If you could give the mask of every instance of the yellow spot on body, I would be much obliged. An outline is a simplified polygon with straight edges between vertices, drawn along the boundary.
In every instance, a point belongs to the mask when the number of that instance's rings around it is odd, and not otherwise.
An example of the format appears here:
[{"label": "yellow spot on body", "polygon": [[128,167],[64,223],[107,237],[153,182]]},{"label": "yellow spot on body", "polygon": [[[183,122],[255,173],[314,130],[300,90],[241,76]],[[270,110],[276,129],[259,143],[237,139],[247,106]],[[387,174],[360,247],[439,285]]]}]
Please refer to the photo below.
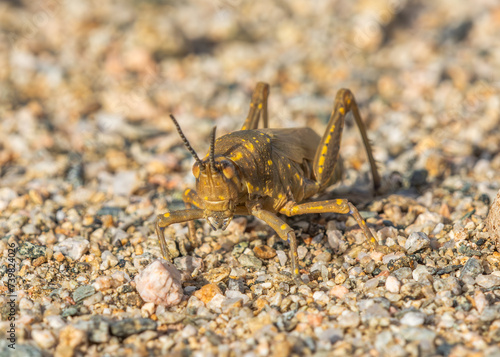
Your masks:
[{"label": "yellow spot on body", "polygon": [[226,198],[223,196],[219,196],[217,197],[221,200],[224,200]]},{"label": "yellow spot on body", "polygon": [[258,109],[262,109],[263,105],[262,107],[262,103],[259,103],[258,108]]},{"label": "yellow spot on body", "polygon": [[287,165],[290,170],[291,166],[291,165],[289,164]]},{"label": "yellow spot on body", "polygon": [[269,143],[270,143],[270,139],[268,138],[265,140]]},{"label": "yellow spot on body", "polygon": [[250,107],[254,107],[254,103],[252,101],[250,104]]},{"label": "yellow spot on body", "polygon": [[245,144],[245,147],[251,152],[255,151],[254,150],[254,147],[252,143],[249,143]]},{"label": "yellow spot on body", "polygon": [[341,199],[337,199],[336,201],[337,205],[342,205],[343,204],[343,200]]},{"label": "yellow spot on body", "polygon": [[264,134],[265,133],[261,133],[259,134],[263,136]]},{"label": "yellow spot on body", "polygon": [[366,224],[366,223],[363,219],[361,222],[364,227]]},{"label": "yellow spot on body", "polygon": [[259,143],[259,141],[257,140],[254,142]]},{"label": "yellow spot on body", "polygon": [[299,180],[300,180],[300,176],[297,172],[295,175],[295,177]]},{"label": "yellow spot on body", "polygon": [[253,137],[254,141],[256,138],[257,137]]},{"label": "yellow spot on body", "polygon": [[299,270],[297,269],[295,269],[294,272],[295,275],[298,275],[299,274]]},{"label": "yellow spot on body", "polygon": [[165,213],[164,216],[166,218],[170,217],[170,213]]},{"label": "yellow spot on body", "polygon": [[268,160],[267,162],[270,167],[273,163],[272,162],[272,161],[273,160]]},{"label": "yellow spot on body", "polygon": [[252,192],[254,188],[252,184],[248,182],[246,184],[249,191],[250,192]]},{"label": "yellow spot on body", "polygon": [[208,196],[206,196],[205,195],[204,200],[208,200]]},{"label": "yellow spot on body", "polygon": [[279,200],[280,199],[284,196],[280,193],[279,195],[278,195]]},{"label": "yellow spot on body", "polygon": [[240,160],[243,157],[241,152],[237,152],[235,155],[230,157],[231,160],[236,161]]},{"label": "yellow spot on body", "polygon": [[345,110],[344,107],[340,107],[339,110],[339,111],[343,116],[345,114]]},{"label": "yellow spot on body", "polygon": [[285,230],[287,228],[286,224],[282,224],[284,225],[281,225],[280,229],[283,230]]},{"label": "yellow spot on body", "polygon": [[191,191],[191,189],[186,189],[185,193],[186,195],[190,193]]},{"label": "yellow spot on body", "polygon": [[258,191],[261,189],[258,187],[256,187],[255,190]]},{"label": "yellow spot on body", "polygon": [[292,215],[293,214],[295,214],[299,211],[299,207],[298,206],[294,206],[291,210]]},{"label": "yellow spot on body", "polygon": [[351,101],[348,97],[348,99],[346,99],[346,103],[349,104],[351,103]]}]

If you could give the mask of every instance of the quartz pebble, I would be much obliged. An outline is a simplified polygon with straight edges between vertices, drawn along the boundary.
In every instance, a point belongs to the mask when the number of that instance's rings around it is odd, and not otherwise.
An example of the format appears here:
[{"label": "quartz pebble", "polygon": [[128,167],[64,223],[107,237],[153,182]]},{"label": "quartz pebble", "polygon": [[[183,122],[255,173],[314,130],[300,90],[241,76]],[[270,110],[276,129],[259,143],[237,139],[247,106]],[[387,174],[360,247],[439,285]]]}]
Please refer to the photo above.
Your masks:
[{"label": "quartz pebble", "polygon": [[55,251],[60,252],[66,256],[68,256],[73,260],[79,260],[88,250],[90,245],[88,240],[81,238],[69,238],[55,246]]},{"label": "quartz pebble", "polygon": [[400,288],[401,286],[401,284],[397,278],[393,276],[388,276],[386,280],[385,286],[388,291],[395,294],[399,293]]},{"label": "quartz pebble", "polygon": [[180,303],[183,297],[180,272],[172,264],[160,259],[155,261],[151,264],[139,274],[135,278],[136,287],[138,292],[144,301],[166,306],[174,306]]},{"label": "quartz pebble", "polygon": [[430,246],[430,240],[426,234],[422,232],[413,232],[415,233],[411,233],[407,240],[405,244],[405,248],[408,254],[412,254]]}]

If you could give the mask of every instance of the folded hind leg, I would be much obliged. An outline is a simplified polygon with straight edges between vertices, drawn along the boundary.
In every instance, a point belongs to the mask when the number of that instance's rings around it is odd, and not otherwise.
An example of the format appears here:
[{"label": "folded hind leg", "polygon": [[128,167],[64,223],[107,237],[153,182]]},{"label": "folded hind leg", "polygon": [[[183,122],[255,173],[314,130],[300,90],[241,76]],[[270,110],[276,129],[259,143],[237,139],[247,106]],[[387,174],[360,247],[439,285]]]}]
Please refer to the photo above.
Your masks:
[{"label": "folded hind leg", "polygon": [[318,183],[322,189],[330,185],[335,174],[337,165],[339,161],[339,152],[344,124],[346,115],[350,111],[352,112],[356,123],[360,131],[370,164],[375,190],[379,189],[381,180],[376,165],[366,131],[366,129],[361,118],[357,104],[351,91],[347,89],[342,89],[337,92],[333,110],[327,127],[316,152],[314,160],[313,169]]},{"label": "folded hind leg", "polygon": [[268,126],[268,119],[267,104],[269,93],[269,85],[263,82],[259,82],[256,87],[253,93],[249,112],[241,130],[252,130],[258,128],[259,121],[262,116],[263,126],[265,128],[269,127]]}]

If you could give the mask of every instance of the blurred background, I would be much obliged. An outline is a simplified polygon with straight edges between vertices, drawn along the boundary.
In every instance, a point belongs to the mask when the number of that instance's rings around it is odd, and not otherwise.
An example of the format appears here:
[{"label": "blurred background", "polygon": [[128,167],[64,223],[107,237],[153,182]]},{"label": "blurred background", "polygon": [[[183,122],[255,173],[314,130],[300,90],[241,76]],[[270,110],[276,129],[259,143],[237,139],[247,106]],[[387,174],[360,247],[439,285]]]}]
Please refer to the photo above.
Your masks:
[{"label": "blurred background", "polygon": [[[209,131],[216,124],[220,135],[240,128],[247,112],[252,89],[259,80],[271,84],[269,107],[271,127],[311,126],[321,133],[329,116],[336,90],[349,87],[357,98],[384,175],[396,170],[409,176],[414,170],[426,169],[430,179],[457,174],[477,174],[479,179],[492,180],[500,171],[500,96],[500,5],[495,0],[482,0],[475,2],[397,0],[357,1],[307,1],[303,0],[260,2],[242,0],[180,1],[94,1],[78,2],[58,0],[34,1],[9,0],[0,2],[0,181],[3,186],[17,185],[37,177],[64,177],[82,184],[94,181],[107,193],[130,194],[148,182],[167,187],[177,187],[191,163],[167,115],[174,112],[196,150],[203,154],[207,148]],[[368,169],[357,129],[346,131],[341,151],[348,169]],[[139,177],[124,172],[139,172]]]}]

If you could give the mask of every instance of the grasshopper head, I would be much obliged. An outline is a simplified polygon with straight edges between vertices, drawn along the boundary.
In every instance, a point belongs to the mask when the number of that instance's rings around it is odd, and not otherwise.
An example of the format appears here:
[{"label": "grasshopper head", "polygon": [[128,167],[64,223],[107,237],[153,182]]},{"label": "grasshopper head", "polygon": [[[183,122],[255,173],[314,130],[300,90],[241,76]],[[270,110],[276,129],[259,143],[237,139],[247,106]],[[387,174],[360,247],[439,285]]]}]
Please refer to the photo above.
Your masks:
[{"label": "grasshopper head", "polygon": [[225,230],[232,219],[237,203],[241,185],[236,165],[232,161],[221,156],[215,158],[215,137],[216,127],[212,132],[209,156],[202,161],[191,146],[173,115],[170,116],[177,130],[185,145],[195,160],[193,168],[193,173],[196,179],[196,184],[198,195],[203,201],[205,217],[214,230],[220,229]]},{"label": "grasshopper head", "polygon": [[214,230],[220,229],[225,230],[233,217],[235,208],[237,203],[240,189],[240,181],[234,163],[226,158],[219,157],[211,162],[202,162],[205,166],[200,166],[197,162],[193,167],[193,173],[196,178],[196,184],[198,195],[204,201],[205,217]]}]

